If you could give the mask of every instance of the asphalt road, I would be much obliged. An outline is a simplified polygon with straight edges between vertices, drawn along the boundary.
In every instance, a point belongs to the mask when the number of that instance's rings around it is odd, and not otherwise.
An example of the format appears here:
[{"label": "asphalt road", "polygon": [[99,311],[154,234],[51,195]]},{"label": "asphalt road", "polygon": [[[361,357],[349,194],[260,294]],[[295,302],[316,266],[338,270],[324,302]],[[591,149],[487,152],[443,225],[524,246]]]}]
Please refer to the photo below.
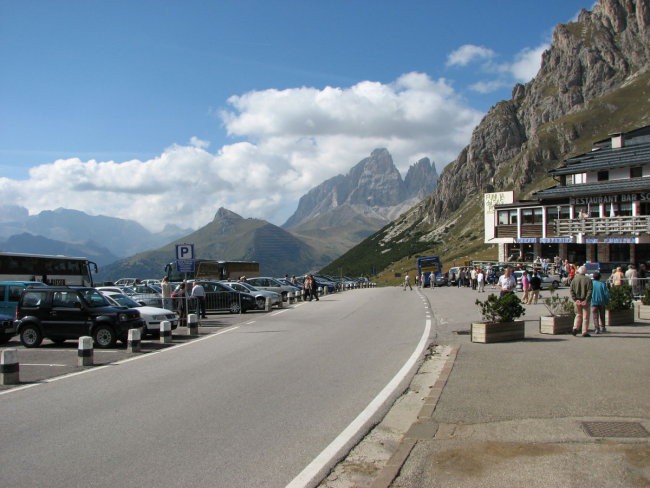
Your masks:
[{"label": "asphalt road", "polygon": [[[194,487],[284,487],[301,474],[299,485],[315,473],[314,460],[334,442],[342,452],[364,434],[336,443],[349,425],[356,422],[367,427],[377,421],[411,378],[395,378],[398,373],[414,372],[417,365],[408,366],[427,339],[426,305],[418,293],[394,288],[356,290],[323,297],[320,302],[304,303],[263,315],[241,315],[241,322],[191,342],[63,377],[59,380],[4,392],[0,397],[0,477],[4,486],[91,487],[171,486]],[[367,412],[367,406],[391,384],[393,389],[379,410]]]}]

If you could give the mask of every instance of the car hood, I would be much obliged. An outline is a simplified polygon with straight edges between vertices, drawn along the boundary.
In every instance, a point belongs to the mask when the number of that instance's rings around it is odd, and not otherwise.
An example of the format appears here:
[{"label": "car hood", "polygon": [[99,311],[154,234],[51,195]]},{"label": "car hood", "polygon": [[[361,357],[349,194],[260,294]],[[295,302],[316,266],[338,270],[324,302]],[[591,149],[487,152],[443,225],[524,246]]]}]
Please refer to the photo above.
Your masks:
[{"label": "car hood", "polygon": [[152,315],[162,315],[175,314],[175,312],[174,311],[157,307],[145,306],[141,306],[143,307],[137,307],[137,309],[141,314]]}]

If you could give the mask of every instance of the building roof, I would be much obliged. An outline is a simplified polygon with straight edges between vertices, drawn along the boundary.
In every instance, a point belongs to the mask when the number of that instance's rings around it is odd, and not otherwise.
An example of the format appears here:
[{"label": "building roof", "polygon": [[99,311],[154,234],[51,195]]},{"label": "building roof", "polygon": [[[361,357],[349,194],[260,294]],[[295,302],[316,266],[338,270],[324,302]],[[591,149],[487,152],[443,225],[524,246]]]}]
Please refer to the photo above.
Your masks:
[{"label": "building roof", "polygon": [[645,144],[641,145],[631,145],[616,149],[608,148],[602,148],[567,160],[565,166],[549,171],[549,175],[563,175],[610,169],[620,167],[624,167],[637,166],[650,163],[650,144]]},{"label": "building roof", "polygon": [[609,194],[618,193],[630,193],[646,191],[650,191],[650,177],[603,181],[587,184],[580,184],[561,186],[560,185],[536,192],[533,196],[539,199],[551,199],[571,197]]}]

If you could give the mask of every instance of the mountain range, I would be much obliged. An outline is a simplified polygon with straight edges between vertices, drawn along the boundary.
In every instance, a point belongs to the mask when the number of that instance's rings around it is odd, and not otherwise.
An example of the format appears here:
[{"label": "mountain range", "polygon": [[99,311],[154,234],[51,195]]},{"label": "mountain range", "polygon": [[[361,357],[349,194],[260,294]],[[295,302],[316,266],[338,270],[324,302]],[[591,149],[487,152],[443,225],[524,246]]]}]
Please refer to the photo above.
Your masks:
[{"label": "mountain range", "polygon": [[528,198],[535,191],[555,184],[546,174],[572,155],[588,152],[593,142],[606,139],[609,134],[627,131],[650,124],[650,3],[643,0],[599,0],[590,11],[582,10],[575,22],[559,25],[555,28],[550,48],[543,54],[541,67],[536,77],[526,84],[518,84],[513,88],[512,97],[493,106],[474,130],[470,142],[442,172],[436,190],[425,199],[329,265],[326,270],[345,269],[354,274],[364,273],[371,269],[389,269],[385,276],[413,267],[413,255],[418,253],[443,255],[448,264],[474,258],[496,258],[496,248],[483,243],[482,197],[485,192],[514,190],[519,199]]},{"label": "mountain range", "polygon": [[297,210],[281,228],[263,220],[242,217],[224,208],[218,209],[212,222],[195,231],[168,226],[162,233],[152,234],[137,222],[105,216],[91,216],[75,210],[59,209],[30,216],[26,209],[14,206],[1,208],[0,231],[0,248],[7,251],[86,256],[101,265],[99,279],[108,281],[127,276],[158,277],[175,256],[175,243],[190,242],[195,245],[197,258],[259,261],[262,273],[274,275],[299,274],[317,270],[389,222],[395,216],[411,207],[414,202],[430,193],[438,181],[435,167],[426,157],[412,165],[403,180],[387,149],[375,149],[372,154],[355,165],[347,175],[339,175],[314,188],[301,198]]}]

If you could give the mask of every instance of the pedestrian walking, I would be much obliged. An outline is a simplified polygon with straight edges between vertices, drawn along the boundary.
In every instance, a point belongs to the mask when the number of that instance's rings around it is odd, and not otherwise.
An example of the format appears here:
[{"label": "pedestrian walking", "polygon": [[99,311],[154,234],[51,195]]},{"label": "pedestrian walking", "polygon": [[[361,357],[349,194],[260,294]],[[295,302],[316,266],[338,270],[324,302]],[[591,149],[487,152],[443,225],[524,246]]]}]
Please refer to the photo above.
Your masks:
[{"label": "pedestrian walking", "polygon": [[161,285],[161,292],[163,303],[163,308],[169,310],[173,310],[173,301],[171,297],[172,292],[171,285],[167,276],[162,278]]},{"label": "pedestrian walking", "polygon": [[522,296],[521,301],[525,303],[529,303],[530,295],[529,297],[530,287],[530,283],[529,276],[527,270],[523,270],[521,278],[522,290]]},{"label": "pedestrian walking", "polygon": [[596,334],[606,333],[605,320],[605,311],[610,299],[608,288],[606,284],[600,281],[600,272],[595,272],[593,275],[592,288],[591,312],[595,335]]},{"label": "pedestrian walking", "polygon": [[405,274],[404,281],[404,286],[403,291],[405,291],[407,287],[412,291],[412,287],[410,283],[410,278],[408,272]]},{"label": "pedestrian walking", "polygon": [[585,275],[587,268],[583,265],[578,268],[570,286],[570,294],[571,298],[575,303],[575,310],[576,314],[572,331],[574,337],[582,328],[582,337],[591,337],[588,332],[590,315],[590,306],[593,288],[592,280]]},{"label": "pedestrian walking", "polygon": [[537,270],[534,270],[530,279],[530,294],[527,304],[537,304],[540,295],[541,285],[541,279]]},{"label": "pedestrian walking", "polygon": [[485,275],[482,270],[483,269],[479,268],[477,274],[477,284],[478,292],[485,292]]}]

